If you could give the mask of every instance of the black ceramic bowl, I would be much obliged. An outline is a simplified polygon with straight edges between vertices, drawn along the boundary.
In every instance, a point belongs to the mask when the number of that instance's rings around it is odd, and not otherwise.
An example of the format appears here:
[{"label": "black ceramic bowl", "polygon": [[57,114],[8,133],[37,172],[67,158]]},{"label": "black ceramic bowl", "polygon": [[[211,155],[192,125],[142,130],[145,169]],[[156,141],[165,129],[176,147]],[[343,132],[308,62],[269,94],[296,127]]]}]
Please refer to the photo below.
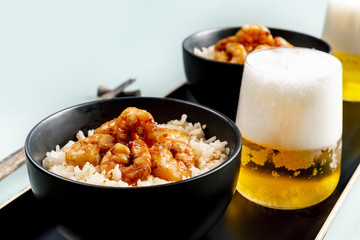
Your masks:
[{"label": "black ceramic bowl", "polygon": [[[182,44],[183,54],[183,61],[186,77],[192,93],[199,103],[209,106],[223,113],[234,120],[235,118],[239,95],[243,69],[243,65],[216,61],[207,59],[193,54],[194,48],[210,47],[222,39],[234,35],[242,27],[232,27],[230,28],[220,28],[204,30],[191,35],[184,40]],[[269,28],[273,36],[278,36],[282,37],[295,46],[300,47],[312,48],[329,53],[332,53],[330,45],[320,39],[304,34],[292,31]],[[222,104],[226,101],[226,105]]]},{"label": "black ceramic bowl", "polygon": [[[131,237],[131,239],[196,239],[205,234],[225,211],[235,191],[240,163],[240,155],[242,142],[240,132],[234,123],[227,117],[208,108],[180,100],[161,98],[130,97],[110,100],[97,101],[74,106],[53,114],[42,121],[33,128],[26,139],[25,146],[26,160],[31,187],[34,195],[56,220],[72,231],[86,239],[91,238],[106,239],[103,237]],[[188,121],[206,124],[205,133],[207,137],[215,136],[222,141],[227,141],[231,152],[228,160],[212,170],[196,177],[181,181],[157,186],[127,188],[98,186],[79,182],[67,179],[50,172],[41,166],[47,151],[53,150],[57,144],[61,146],[71,139],[75,139],[75,134],[80,130],[86,131],[97,127],[104,122],[118,116],[125,108],[130,106],[148,110],[157,122],[164,123],[172,119],[179,119],[183,113],[188,114]]]}]

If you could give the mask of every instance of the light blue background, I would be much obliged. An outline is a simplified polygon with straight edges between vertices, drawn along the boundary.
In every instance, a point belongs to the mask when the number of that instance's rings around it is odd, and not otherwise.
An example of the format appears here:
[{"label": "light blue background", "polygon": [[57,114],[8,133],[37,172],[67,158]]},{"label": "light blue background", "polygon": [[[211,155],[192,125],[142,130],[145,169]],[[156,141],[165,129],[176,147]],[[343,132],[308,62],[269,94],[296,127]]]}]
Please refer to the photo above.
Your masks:
[{"label": "light blue background", "polygon": [[101,84],[113,88],[132,76],[138,80],[129,89],[141,89],[143,96],[162,96],[185,81],[182,60],[181,44],[184,38],[197,31],[208,28],[227,26],[240,26],[246,23],[260,23],[273,27],[293,30],[320,37],[325,16],[326,0],[297,0],[293,1],[277,0],[273,1],[205,0],[192,1],[188,0],[167,1],[163,0],[95,1],[41,1],[1,0],[0,5],[0,98],[1,119],[0,160],[24,144],[25,136],[35,124],[48,115],[66,107],[95,99],[97,86]]}]

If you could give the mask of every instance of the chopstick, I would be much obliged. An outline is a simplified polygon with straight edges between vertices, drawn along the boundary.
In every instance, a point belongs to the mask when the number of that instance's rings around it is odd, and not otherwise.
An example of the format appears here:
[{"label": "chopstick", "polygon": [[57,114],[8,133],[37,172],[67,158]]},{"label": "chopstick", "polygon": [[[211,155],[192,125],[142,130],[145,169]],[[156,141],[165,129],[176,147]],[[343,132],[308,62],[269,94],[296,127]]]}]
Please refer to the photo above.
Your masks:
[{"label": "chopstick", "polygon": [[[124,89],[136,80],[136,79],[131,78],[120,85],[114,89],[109,91],[104,86],[100,85],[98,88],[98,100],[109,99],[117,97],[120,93],[124,93]],[[138,91],[133,91],[136,93],[138,93]],[[105,94],[100,94],[103,93]]]},{"label": "chopstick", "polygon": [[[25,163],[25,156],[24,147],[22,147],[17,150],[9,155],[2,160],[0,162],[0,180],[1,180],[13,172],[20,167]],[[137,90],[132,92],[125,93],[124,90],[125,88],[135,81],[135,80],[136,79],[132,78],[126,81],[114,89],[112,90],[106,89],[102,86],[99,86],[98,92],[99,98],[98,96],[98,100],[109,99],[117,97],[119,94],[123,93],[123,95],[134,95],[139,96],[141,91]],[[102,94],[104,91],[105,93],[101,95],[99,89],[102,90]]]},{"label": "chopstick", "polygon": [[21,166],[25,163],[25,155],[24,148],[22,147],[17,150],[5,158],[0,162],[0,180],[4,178]]}]

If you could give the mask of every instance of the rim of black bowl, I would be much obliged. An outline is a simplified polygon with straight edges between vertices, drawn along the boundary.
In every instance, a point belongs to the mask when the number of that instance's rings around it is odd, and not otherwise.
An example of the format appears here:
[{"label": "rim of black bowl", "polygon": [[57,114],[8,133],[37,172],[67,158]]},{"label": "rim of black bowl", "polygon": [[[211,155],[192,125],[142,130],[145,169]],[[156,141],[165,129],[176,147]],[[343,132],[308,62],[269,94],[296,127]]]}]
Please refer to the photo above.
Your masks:
[{"label": "rim of black bowl", "polygon": [[[242,147],[242,136],[240,131],[232,120],[223,114],[206,106],[198,104],[193,103],[188,101],[171,98],[151,97],[122,97],[120,98],[112,99],[98,100],[87,102],[71,106],[58,111],[46,117],[34,126],[30,131],[26,138],[25,143],[25,153],[26,157],[31,163],[33,165],[41,171],[53,177],[76,184],[92,187],[96,187],[114,189],[135,189],[156,188],[160,188],[172,185],[182,184],[188,182],[194,181],[200,178],[207,176],[220,169],[228,165],[234,156],[239,155]],[[123,100],[139,99],[139,98],[143,99],[154,100],[166,101],[173,102],[178,102],[189,105],[192,105],[193,107],[205,109],[207,111],[209,111],[223,119],[233,128],[237,138],[239,140],[234,147],[234,151],[230,154],[226,160],[214,168],[208,171],[194,177],[192,177],[179,181],[162,184],[147,186],[139,186],[134,187],[130,186],[126,187],[110,186],[99,185],[77,181],[62,176],[52,172],[46,169],[34,159],[30,151],[29,147],[29,143],[30,139],[37,128],[40,124],[58,114],[65,111],[75,108],[102,102],[107,102],[111,101],[125,99]],[[50,149],[50,151],[54,149]]]},{"label": "rim of black bowl", "polygon": [[[213,32],[217,32],[221,30],[223,31],[227,31],[234,30],[234,32],[239,29],[243,26],[235,27],[224,27],[210,28],[202,30],[201,30],[190,35],[183,40],[182,45],[183,48],[186,52],[199,59],[202,59],[207,61],[214,62],[225,65],[235,66],[237,65],[244,66],[244,64],[240,64],[225,62],[210,59],[196,55],[193,51],[195,49],[190,49],[185,46],[189,40],[190,39],[196,36],[201,35],[208,34]],[[321,42],[326,46],[329,48],[329,54],[332,54],[332,48],[329,43],[328,43],[322,39],[300,32],[293,31],[291,30],[268,27],[267,28],[271,31],[269,32],[276,31],[281,31],[288,32],[288,33],[301,35],[315,40]]]}]

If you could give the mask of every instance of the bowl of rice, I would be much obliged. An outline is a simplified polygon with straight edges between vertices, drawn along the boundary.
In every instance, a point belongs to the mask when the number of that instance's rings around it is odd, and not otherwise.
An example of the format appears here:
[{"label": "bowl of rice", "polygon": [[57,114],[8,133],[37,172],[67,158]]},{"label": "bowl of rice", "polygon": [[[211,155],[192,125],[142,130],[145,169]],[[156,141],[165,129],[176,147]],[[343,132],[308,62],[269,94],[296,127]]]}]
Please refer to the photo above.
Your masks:
[{"label": "bowl of rice", "polygon": [[[230,59],[232,54],[228,53],[226,57],[227,61],[222,59],[223,54],[217,52],[217,48],[218,42],[223,49],[226,46],[220,44],[221,40],[226,41],[232,36],[236,36],[240,29],[253,25],[257,25],[261,28],[266,28],[273,38],[282,38],[292,45],[299,47],[312,48],[329,53],[332,53],[330,45],[322,40],[306,34],[292,31],[265,27],[266,26],[255,24],[247,24],[241,27],[232,27],[208,29],[197,32],[187,37],[182,43],[183,63],[186,77],[190,90],[199,103],[213,108],[223,113],[232,119],[235,119],[242,76],[243,68],[243,64],[235,63],[230,62],[236,58]],[[250,44],[250,48],[247,46],[248,42],[253,40],[253,33],[250,33],[250,40],[246,38],[237,42],[242,42],[245,47],[245,52],[253,51],[256,47]],[[267,45],[271,47],[276,47],[275,43],[271,46],[266,43],[258,45]],[[243,61],[246,56],[241,56]],[[229,46],[231,52],[231,43]],[[226,105],[222,104],[226,101]],[[217,54],[221,57],[216,56]]]},{"label": "bowl of rice", "polygon": [[[152,237],[158,239],[198,239],[212,227],[225,211],[235,191],[240,163],[240,156],[242,141],[240,132],[234,123],[225,115],[204,106],[184,101],[166,98],[136,97],[122,98],[85,103],[62,110],[44,119],[33,128],[28,135],[25,144],[26,161],[31,188],[40,205],[49,210],[49,215],[73,234],[85,239],[96,238],[130,236],[135,239]],[[136,118],[142,124],[134,128],[126,125],[127,132],[119,135],[116,131],[109,132],[104,123],[116,122],[115,126],[120,130],[118,123],[128,109],[148,114],[154,120],[151,125],[157,133],[162,131],[177,132],[177,136],[186,137],[188,150],[176,150],[181,153],[191,151],[192,165],[186,167],[186,174],[175,180],[159,174],[160,164],[153,164],[157,161],[153,154],[153,147],[160,147],[160,134],[156,135],[155,142],[150,142],[149,131],[143,124],[148,124],[148,120],[142,122]],[[100,162],[93,162],[90,157],[84,162],[72,163],[69,159],[70,153],[85,154],[78,147],[94,138],[107,135],[115,141],[104,152],[105,147],[100,147],[98,153],[102,153]],[[131,149],[128,166],[118,162],[110,171],[101,169],[106,155],[114,153],[117,145]],[[144,143],[144,148],[149,149],[149,168],[139,177],[138,165],[148,163],[138,156],[134,145],[136,141]],[[184,155],[177,155],[171,150],[174,159],[183,161]],[[180,137],[170,139],[174,142],[172,146],[178,144]],[[170,168],[161,168],[163,172],[178,171]],[[130,111],[127,121],[133,119],[134,113]],[[136,178],[129,179],[124,176],[131,176]],[[130,170],[136,173],[128,175]]]}]

